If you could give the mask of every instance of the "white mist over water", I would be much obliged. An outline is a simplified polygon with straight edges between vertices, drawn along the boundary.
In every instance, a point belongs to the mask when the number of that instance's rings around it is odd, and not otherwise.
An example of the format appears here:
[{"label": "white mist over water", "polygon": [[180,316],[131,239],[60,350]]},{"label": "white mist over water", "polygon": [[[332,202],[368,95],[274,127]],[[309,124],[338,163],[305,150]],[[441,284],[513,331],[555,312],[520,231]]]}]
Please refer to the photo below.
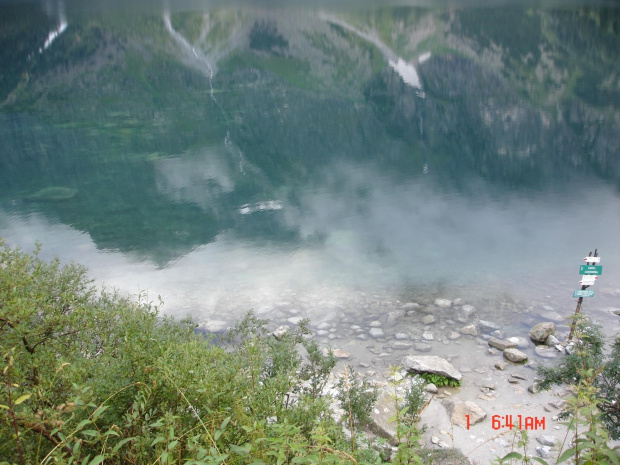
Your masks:
[{"label": "white mist over water", "polygon": [[[164,311],[180,318],[191,313],[199,322],[212,319],[234,321],[251,308],[265,312],[267,318],[274,304],[291,296],[308,301],[312,314],[304,315],[316,321],[335,308],[345,308],[350,299],[361,292],[391,292],[397,299],[401,286],[434,289],[438,284],[451,299],[467,289],[486,297],[501,290],[526,300],[530,298],[565,310],[573,307],[572,291],[578,288],[578,267],[588,252],[598,246],[605,272],[594,287],[598,295],[585,303],[591,308],[618,307],[620,253],[616,247],[620,223],[620,204],[614,191],[608,186],[526,196],[510,193],[498,198],[472,181],[470,194],[441,191],[425,176],[397,185],[387,177],[373,176],[370,167],[342,166],[331,169],[321,185],[308,186],[299,192],[300,206],[283,203],[281,211],[259,213],[280,215],[288,227],[299,231],[303,240],[295,245],[279,244],[240,239],[227,232],[162,268],[131,254],[98,249],[89,236],[39,214],[22,215],[0,210],[0,236],[29,251],[37,240],[43,244],[43,257],[59,256],[64,263],[73,260],[85,265],[98,284],[133,295],[146,290],[153,301],[160,295],[165,303]],[[596,205],[596,225],[585,220],[583,205]],[[366,192],[361,200],[357,195],[363,186]],[[306,241],[304,238],[321,237],[321,241]],[[168,192],[174,192],[174,186],[167,186]]]}]

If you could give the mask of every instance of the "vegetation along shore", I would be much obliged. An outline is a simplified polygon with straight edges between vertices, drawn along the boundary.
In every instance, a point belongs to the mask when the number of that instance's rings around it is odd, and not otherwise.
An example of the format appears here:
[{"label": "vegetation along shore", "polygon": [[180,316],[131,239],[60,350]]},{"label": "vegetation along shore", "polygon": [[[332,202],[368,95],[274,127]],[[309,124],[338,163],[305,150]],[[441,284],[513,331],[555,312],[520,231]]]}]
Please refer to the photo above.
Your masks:
[{"label": "vegetation along shore", "polygon": [[[381,380],[373,379],[342,362],[348,355],[321,347],[309,334],[308,320],[297,320],[295,326],[274,331],[252,312],[230,329],[217,336],[202,334],[190,319],[177,320],[161,315],[157,305],[142,298],[133,300],[95,287],[79,264],[62,266],[58,260],[47,262],[0,242],[0,344],[2,371],[0,390],[0,465],[9,464],[313,464],[427,463],[444,464],[483,463],[433,434],[430,448],[424,438],[431,425],[426,417],[441,405],[453,431],[465,431],[478,420],[474,401],[461,401],[454,393],[476,386],[478,394],[493,399],[494,383],[471,384],[471,373],[458,371],[449,361],[431,354],[409,354]],[[564,350],[552,366],[539,365],[527,396],[561,385],[566,397],[557,403],[555,416],[566,433],[561,439],[551,434],[536,435],[537,454],[530,454],[534,426],[544,421],[536,416],[491,414],[485,421],[497,430],[494,443],[505,442],[510,451],[496,454],[488,463],[562,463],[599,464],[620,463],[612,441],[620,437],[618,386],[620,375],[620,337],[608,348],[598,327],[582,319],[572,344],[553,339],[551,324],[539,326],[529,334],[530,340],[556,344]],[[502,337],[487,337],[488,349],[495,355],[495,370],[510,372],[515,384],[522,380],[518,342]]]}]

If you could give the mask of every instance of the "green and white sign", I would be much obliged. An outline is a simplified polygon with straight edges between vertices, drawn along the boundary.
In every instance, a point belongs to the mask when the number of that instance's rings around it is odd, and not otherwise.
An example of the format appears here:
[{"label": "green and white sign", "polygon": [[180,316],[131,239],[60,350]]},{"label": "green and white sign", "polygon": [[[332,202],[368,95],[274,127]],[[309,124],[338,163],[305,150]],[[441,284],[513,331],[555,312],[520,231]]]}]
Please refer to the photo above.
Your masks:
[{"label": "green and white sign", "polygon": [[581,265],[580,268],[580,274],[583,275],[602,275],[603,266],[601,265]]},{"label": "green and white sign", "polygon": [[575,290],[573,296],[574,297],[593,297],[595,293],[595,291],[593,290]]}]

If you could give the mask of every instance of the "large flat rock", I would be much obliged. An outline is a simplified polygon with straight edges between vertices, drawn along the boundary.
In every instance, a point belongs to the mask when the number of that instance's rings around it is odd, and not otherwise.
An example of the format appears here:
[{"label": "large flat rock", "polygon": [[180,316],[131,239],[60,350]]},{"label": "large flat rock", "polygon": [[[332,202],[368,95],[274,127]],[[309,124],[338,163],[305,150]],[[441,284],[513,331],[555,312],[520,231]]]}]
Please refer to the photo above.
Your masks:
[{"label": "large flat rock", "polygon": [[410,355],[403,358],[402,365],[408,372],[419,373],[430,373],[439,375],[460,381],[462,377],[461,373],[457,370],[446,360],[436,356]]}]

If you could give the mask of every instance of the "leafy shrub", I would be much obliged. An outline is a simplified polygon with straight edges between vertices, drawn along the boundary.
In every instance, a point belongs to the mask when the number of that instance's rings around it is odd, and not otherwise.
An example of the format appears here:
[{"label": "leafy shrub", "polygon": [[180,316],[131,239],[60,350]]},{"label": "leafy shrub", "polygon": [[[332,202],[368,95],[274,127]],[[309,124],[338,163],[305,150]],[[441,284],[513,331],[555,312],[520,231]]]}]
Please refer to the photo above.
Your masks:
[{"label": "leafy shrub", "polygon": [[[339,449],[344,439],[341,426],[333,420],[329,399],[322,393],[336,361],[332,354],[324,356],[314,342],[306,340],[307,321],[278,339],[267,330],[266,323],[250,313],[227,334],[225,345],[216,345],[213,340],[196,333],[191,319],[178,321],[160,316],[158,306],[140,297],[136,302],[108,292],[98,292],[87,278],[83,267],[75,265],[61,266],[57,260],[47,263],[37,257],[7,247],[0,241],[0,452],[1,464],[127,464],[181,464],[364,463],[361,459]],[[367,392],[368,382],[355,376],[351,399],[359,412],[360,425],[375,398]]]},{"label": "leafy shrub", "polygon": [[418,375],[428,383],[432,383],[439,387],[447,386],[452,387],[456,387],[461,386],[462,382],[441,375],[430,373],[419,373]]},{"label": "leafy shrub", "polygon": [[[590,382],[597,389],[600,400],[598,407],[602,411],[601,419],[607,429],[612,439],[620,439],[620,391],[618,387],[620,383],[620,337],[616,338],[608,355],[604,353],[604,338],[600,328],[582,316],[577,322],[575,343],[572,353],[563,357],[558,365],[550,367],[542,366],[538,368],[538,386],[542,389],[549,389],[553,386],[565,383],[578,385],[594,372],[598,375]],[[567,418],[570,412],[565,411],[560,418]]]}]

